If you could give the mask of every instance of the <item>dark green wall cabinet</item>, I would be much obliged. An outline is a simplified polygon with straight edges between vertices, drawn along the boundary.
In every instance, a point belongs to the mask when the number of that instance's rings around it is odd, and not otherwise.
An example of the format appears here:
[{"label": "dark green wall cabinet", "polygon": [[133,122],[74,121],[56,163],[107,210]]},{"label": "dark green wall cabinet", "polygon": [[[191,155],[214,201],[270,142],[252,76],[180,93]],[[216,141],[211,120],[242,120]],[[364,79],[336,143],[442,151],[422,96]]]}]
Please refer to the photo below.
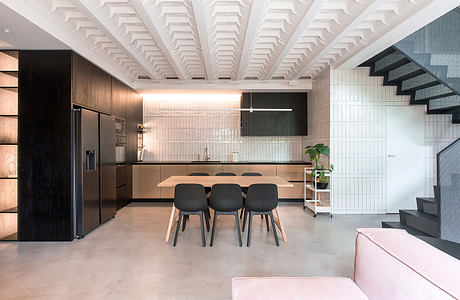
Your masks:
[{"label": "dark green wall cabinet", "polygon": [[262,93],[243,93],[241,101],[241,108],[250,108],[252,103],[252,108],[291,108],[292,112],[286,111],[257,111],[253,112],[241,111],[241,136],[305,136],[308,134],[307,127],[307,93],[295,93],[291,92],[281,93],[272,93],[264,92]]}]

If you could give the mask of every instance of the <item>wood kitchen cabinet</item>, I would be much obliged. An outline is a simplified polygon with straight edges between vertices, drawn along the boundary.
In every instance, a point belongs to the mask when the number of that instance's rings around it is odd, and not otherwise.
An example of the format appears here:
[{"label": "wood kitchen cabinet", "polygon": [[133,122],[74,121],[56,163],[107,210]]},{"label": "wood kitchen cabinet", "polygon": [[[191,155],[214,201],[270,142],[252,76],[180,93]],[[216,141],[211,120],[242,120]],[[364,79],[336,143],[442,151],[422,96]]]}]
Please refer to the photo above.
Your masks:
[{"label": "wood kitchen cabinet", "polygon": [[278,165],[276,166],[277,170],[277,176],[281,177],[289,181],[303,181],[304,179],[304,168],[308,166],[304,165],[291,165],[285,164],[283,165]]},{"label": "wood kitchen cabinet", "polygon": [[[160,168],[160,173],[161,181],[165,180],[171,176],[186,176],[187,174],[187,166],[185,165],[161,165]],[[160,194],[162,199],[173,199],[174,197],[174,188],[160,188]]]},{"label": "wood kitchen cabinet", "polygon": [[112,84],[111,80],[111,76],[76,53],[72,53],[72,102],[88,108],[94,109],[108,114],[112,114],[112,93],[111,88]]},{"label": "wood kitchen cabinet", "polygon": [[250,165],[250,172],[255,172],[260,173],[264,176],[276,176],[276,165]]},{"label": "wood kitchen cabinet", "polygon": [[222,165],[222,172],[230,172],[236,174],[237,176],[241,176],[244,173],[250,172],[250,166],[248,165]]},{"label": "wood kitchen cabinet", "polygon": [[92,102],[90,93],[91,89],[91,75],[90,77],[92,67],[91,63],[77,54],[73,54],[72,57],[72,102],[90,108],[96,108],[96,103]]},{"label": "wood kitchen cabinet", "polygon": [[222,165],[207,165],[209,164],[201,165],[197,165],[193,164],[191,165],[187,165],[187,175],[189,175],[191,173],[207,173],[211,176],[213,176],[217,173],[222,172]]},{"label": "wood kitchen cabinet", "polygon": [[161,197],[160,190],[157,186],[161,181],[160,170],[160,165],[134,165],[132,168],[132,197],[135,199],[142,199],[159,198]]},{"label": "wood kitchen cabinet", "polygon": [[111,86],[111,76],[104,71],[93,65],[92,64],[91,70],[90,97],[91,101],[95,103],[95,107],[98,111],[103,112],[110,114],[112,113]]},{"label": "wood kitchen cabinet", "polygon": [[124,84],[118,80],[114,78],[112,78],[112,114],[117,117],[119,118],[126,119],[127,100],[128,90]]}]

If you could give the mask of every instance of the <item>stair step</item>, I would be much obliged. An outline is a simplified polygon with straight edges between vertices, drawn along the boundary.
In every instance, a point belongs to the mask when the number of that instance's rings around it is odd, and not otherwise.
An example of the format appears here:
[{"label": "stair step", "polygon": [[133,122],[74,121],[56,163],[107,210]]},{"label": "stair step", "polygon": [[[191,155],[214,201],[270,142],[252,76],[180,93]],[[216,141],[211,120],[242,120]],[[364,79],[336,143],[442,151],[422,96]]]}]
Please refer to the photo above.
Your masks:
[{"label": "stair step", "polygon": [[442,98],[455,95],[455,91],[454,93],[450,88],[443,84],[438,84],[433,86],[422,89],[416,90],[414,100],[417,101],[426,101],[435,99]]},{"label": "stair step", "polygon": [[439,83],[438,79],[427,73],[426,73],[419,75],[406,80],[402,81],[401,90],[402,92],[413,91],[425,88],[439,84]]},{"label": "stair step", "polygon": [[394,47],[390,47],[386,49],[373,57],[369,59],[357,67],[372,67],[376,61],[396,51],[397,51]]},{"label": "stair step", "polygon": [[410,62],[392,70],[388,72],[388,79],[387,77],[388,82],[397,81],[402,81],[422,74],[426,73],[422,68],[413,62]]},{"label": "stair step", "polygon": [[403,224],[399,222],[384,222],[386,221],[382,222],[382,228],[387,228],[402,229],[406,230],[409,234],[419,236],[429,236],[423,232],[420,231],[407,225]]},{"label": "stair step", "polygon": [[374,71],[377,72],[386,72],[393,69],[400,67],[400,66],[408,63],[411,61],[405,55],[398,51],[396,51],[374,62]]},{"label": "stair step", "polygon": [[452,96],[450,96],[438,99],[431,100],[428,102],[428,106],[427,111],[429,114],[436,113],[452,113],[452,110],[456,110],[460,105],[460,96],[456,95]]},{"label": "stair step", "polygon": [[439,237],[439,227],[437,223],[437,217],[417,210],[400,210],[399,212],[400,218],[400,222],[405,225],[407,225],[425,233],[431,236]]},{"label": "stair step", "polygon": [[417,204],[417,210],[433,215],[437,216],[438,214],[438,202],[436,198],[418,197],[416,198]]},{"label": "stair step", "polygon": [[455,124],[460,124],[460,108],[458,109],[452,113],[452,123]]}]

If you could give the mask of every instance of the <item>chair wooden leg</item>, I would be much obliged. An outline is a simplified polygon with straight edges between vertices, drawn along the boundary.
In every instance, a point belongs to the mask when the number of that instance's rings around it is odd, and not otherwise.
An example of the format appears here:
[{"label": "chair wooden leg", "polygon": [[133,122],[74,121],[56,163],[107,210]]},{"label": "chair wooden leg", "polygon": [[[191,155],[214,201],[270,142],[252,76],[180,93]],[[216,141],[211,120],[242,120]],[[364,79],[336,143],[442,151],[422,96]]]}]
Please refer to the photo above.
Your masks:
[{"label": "chair wooden leg", "polygon": [[263,215],[265,218],[267,230],[268,233],[269,231],[269,220],[267,219],[269,219],[268,216],[269,215]]},{"label": "chair wooden leg", "polygon": [[235,222],[237,234],[239,242],[239,247],[242,247],[242,241],[240,229],[238,213],[237,210],[234,214],[235,218]]},{"label": "chair wooden leg", "polygon": [[201,229],[202,241],[202,246],[205,247],[206,247],[205,231],[204,228],[203,212],[202,212],[199,214],[200,218]]},{"label": "chair wooden leg", "polygon": [[[251,236],[252,222],[253,213],[251,210],[249,213],[248,233],[247,242],[247,247],[250,247]],[[246,213],[247,215],[247,212]]]},{"label": "chair wooden leg", "polygon": [[180,212],[177,225],[176,230],[175,236],[173,244],[173,247],[177,246],[176,245],[179,232],[181,223],[181,219],[183,216],[182,212]]},{"label": "chair wooden leg", "polygon": [[213,243],[215,234],[216,222],[218,214],[218,212],[216,211],[214,211],[214,216],[212,228],[212,231],[210,243],[210,247],[213,247]]},{"label": "chair wooden leg", "polygon": [[[276,230],[276,228],[274,220],[273,214],[270,210],[269,215],[271,218],[272,228],[274,235],[277,248],[279,246],[279,242]],[[267,218],[269,217],[267,216],[266,216]]]}]

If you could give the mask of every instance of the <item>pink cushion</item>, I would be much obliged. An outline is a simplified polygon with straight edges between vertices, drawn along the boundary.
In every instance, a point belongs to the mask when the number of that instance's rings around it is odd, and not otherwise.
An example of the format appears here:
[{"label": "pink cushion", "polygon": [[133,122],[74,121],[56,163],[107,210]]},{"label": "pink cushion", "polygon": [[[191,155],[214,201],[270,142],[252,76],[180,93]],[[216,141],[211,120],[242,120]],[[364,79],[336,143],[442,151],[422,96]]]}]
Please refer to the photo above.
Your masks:
[{"label": "pink cushion", "polygon": [[275,299],[279,300],[286,299],[292,300],[297,299],[318,299],[325,300],[348,299],[352,300],[368,299],[365,295],[356,285],[351,279],[340,277],[264,277],[257,278],[253,277],[240,277],[232,279],[232,300],[239,300],[245,299],[252,300],[266,300]]},{"label": "pink cushion", "polygon": [[354,280],[361,290],[371,299],[451,299],[460,297],[460,261],[435,248],[421,240],[409,234],[403,229],[358,229],[358,234],[356,239],[355,260],[355,271]]}]

